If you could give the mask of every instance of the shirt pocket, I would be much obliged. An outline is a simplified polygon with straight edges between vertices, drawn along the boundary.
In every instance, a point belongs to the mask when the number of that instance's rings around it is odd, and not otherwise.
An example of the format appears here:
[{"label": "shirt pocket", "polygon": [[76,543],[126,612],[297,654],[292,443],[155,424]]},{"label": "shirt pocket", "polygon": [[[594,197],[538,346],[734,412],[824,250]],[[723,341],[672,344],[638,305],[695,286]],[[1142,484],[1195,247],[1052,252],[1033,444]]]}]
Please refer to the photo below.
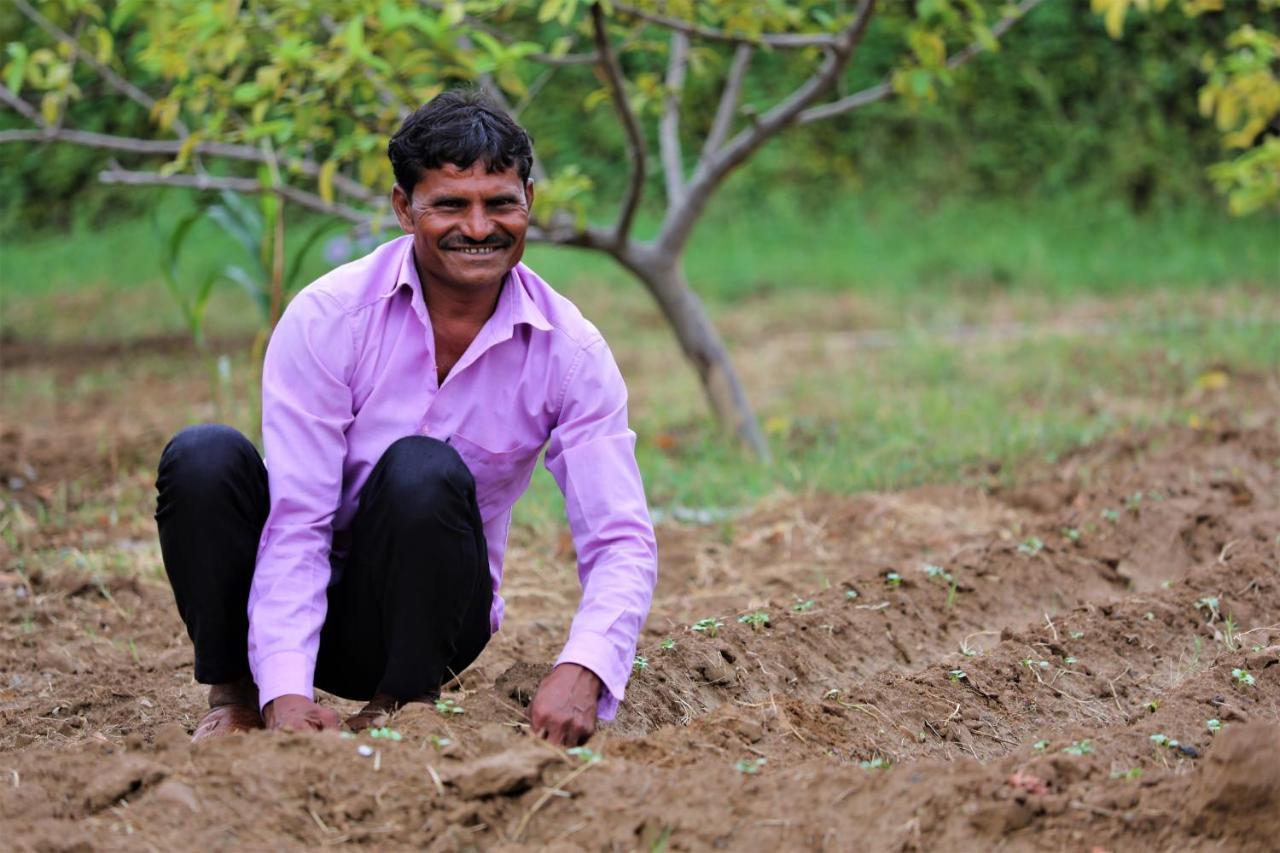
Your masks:
[{"label": "shirt pocket", "polygon": [[454,433],[447,442],[461,457],[471,472],[476,484],[477,501],[482,521],[488,522],[510,508],[523,493],[529,484],[541,446],[525,447],[504,451],[493,451],[458,433]]}]

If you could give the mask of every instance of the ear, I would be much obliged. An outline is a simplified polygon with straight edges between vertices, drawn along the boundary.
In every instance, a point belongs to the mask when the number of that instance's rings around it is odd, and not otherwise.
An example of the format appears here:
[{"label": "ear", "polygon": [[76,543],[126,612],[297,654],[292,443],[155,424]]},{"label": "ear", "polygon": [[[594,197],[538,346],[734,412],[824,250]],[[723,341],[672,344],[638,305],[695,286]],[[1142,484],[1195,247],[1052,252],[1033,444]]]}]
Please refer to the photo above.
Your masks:
[{"label": "ear", "polygon": [[525,188],[526,202],[527,207],[531,212],[534,200],[534,183],[532,178],[526,180]]},{"label": "ear", "polygon": [[413,233],[415,229],[410,207],[412,201],[398,183],[393,186],[391,197],[392,206],[401,227],[407,233]]}]

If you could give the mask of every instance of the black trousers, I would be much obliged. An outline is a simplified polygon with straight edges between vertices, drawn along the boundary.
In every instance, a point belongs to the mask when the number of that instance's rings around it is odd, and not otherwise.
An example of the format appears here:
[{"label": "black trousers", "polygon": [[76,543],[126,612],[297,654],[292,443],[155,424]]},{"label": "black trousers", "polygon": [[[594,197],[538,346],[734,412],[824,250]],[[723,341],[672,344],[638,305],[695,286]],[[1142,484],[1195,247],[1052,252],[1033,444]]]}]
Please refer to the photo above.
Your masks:
[{"label": "black trousers", "polygon": [[[489,640],[492,586],[473,477],[458,453],[440,440],[412,435],[394,442],[375,466],[361,492],[359,506],[347,536],[346,558],[331,560],[335,572],[327,591],[328,612],[321,632],[315,686],[346,698],[364,700],[379,692],[404,700],[436,693],[441,684],[473,663]],[[195,647],[195,677],[200,683],[229,683],[249,674],[247,604],[259,541],[269,510],[267,471],[253,444],[236,430],[219,424],[184,428],[164,449],[158,470],[156,515],[163,560],[181,616]]]}]

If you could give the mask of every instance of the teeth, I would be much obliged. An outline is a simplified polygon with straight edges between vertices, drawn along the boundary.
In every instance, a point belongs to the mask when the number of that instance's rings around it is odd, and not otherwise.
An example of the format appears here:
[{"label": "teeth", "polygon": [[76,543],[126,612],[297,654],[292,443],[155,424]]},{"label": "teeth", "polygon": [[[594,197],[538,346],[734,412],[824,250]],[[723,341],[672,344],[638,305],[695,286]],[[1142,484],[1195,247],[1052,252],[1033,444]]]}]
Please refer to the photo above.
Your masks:
[{"label": "teeth", "polygon": [[454,251],[460,251],[467,254],[471,254],[475,255],[492,253],[497,251],[497,247],[476,247],[472,248],[464,247],[460,247]]}]

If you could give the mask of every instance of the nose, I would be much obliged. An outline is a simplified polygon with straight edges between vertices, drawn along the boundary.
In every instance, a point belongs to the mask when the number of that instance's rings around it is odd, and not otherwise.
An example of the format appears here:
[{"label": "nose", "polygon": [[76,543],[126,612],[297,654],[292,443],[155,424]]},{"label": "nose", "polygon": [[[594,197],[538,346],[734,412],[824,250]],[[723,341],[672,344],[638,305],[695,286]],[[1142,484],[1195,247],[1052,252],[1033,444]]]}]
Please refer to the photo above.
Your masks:
[{"label": "nose", "polygon": [[460,229],[463,235],[472,241],[481,242],[488,238],[493,232],[493,225],[483,205],[470,205],[462,222]]}]

